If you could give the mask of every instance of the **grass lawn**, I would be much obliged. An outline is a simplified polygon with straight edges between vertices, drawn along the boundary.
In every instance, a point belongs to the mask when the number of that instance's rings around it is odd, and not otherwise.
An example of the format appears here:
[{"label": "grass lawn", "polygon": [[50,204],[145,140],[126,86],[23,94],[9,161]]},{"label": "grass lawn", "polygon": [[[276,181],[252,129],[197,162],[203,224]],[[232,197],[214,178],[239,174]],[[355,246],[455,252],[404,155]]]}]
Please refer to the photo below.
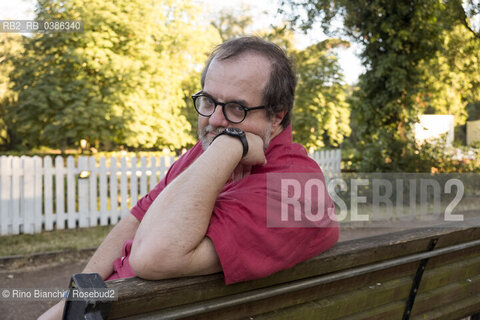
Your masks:
[{"label": "grass lawn", "polygon": [[113,226],[101,226],[97,227],[83,228],[44,232],[37,234],[27,234],[4,236],[0,236],[0,257],[16,255],[25,255],[44,252],[63,250],[71,250],[75,251],[80,249],[96,247],[101,243]]}]

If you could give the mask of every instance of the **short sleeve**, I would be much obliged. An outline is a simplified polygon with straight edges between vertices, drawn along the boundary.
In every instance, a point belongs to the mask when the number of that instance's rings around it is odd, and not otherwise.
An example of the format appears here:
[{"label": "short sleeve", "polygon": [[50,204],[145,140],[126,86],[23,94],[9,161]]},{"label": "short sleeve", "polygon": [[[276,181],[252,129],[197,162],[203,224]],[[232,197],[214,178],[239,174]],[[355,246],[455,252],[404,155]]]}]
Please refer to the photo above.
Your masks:
[{"label": "short sleeve", "polygon": [[321,228],[267,228],[267,212],[266,177],[262,175],[254,175],[243,179],[237,184],[221,193],[217,199],[208,230],[206,234],[213,242],[222,265],[226,284],[249,280],[264,277],[283,269],[289,268],[300,262],[308,259],[333,246],[338,241],[338,229],[335,223],[327,223]]},{"label": "short sleeve", "polygon": [[139,200],[137,202],[135,206],[131,209],[131,213],[140,221],[142,220],[145,214],[153,202],[163,189],[197,158],[203,151],[200,143],[197,143],[196,145],[183,155],[176,161],[172,165],[167,172],[164,178],[162,178],[158,184],[148,193]]},{"label": "short sleeve", "polygon": [[140,221],[142,220],[145,214],[153,202],[160,193],[165,187],[167,184],[166,180],[167,182],[168,172],[167,175],[163,178],[161,180],[152,190],[139,200],[137,202],[135,206],[131,209],[131,213]]}]

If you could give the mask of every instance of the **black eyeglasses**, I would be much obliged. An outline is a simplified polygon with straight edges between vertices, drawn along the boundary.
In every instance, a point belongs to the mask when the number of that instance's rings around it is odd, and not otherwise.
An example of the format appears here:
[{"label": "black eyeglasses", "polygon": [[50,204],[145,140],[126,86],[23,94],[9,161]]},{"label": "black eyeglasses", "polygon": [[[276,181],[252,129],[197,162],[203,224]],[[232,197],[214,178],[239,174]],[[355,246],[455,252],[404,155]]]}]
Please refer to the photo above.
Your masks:
[{"label": "black eyeglasses", "polygon": [[226,120],[232,123],[240,123],[244,120],[246,116],[248,111],[260,109],[264,109],[266,106],[259,106],[250,108],[246,107],[241,104],[237,102],[232,102],[222,103],[215,100],[209,95],[200,91],[195,94],[192,97],[195,109],[202,116],[206,117],[210,117],[214,113],[217,106],[218,105],[222,106],[222,111],[224,116]]}]

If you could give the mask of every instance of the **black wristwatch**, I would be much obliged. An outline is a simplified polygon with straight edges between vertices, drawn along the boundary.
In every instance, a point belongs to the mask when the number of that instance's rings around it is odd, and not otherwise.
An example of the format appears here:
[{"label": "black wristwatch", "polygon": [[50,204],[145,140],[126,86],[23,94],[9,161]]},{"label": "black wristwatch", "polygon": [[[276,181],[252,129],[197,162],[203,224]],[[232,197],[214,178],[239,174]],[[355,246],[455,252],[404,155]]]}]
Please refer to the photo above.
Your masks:
[{"label": "black wristwatch", "polygon": [[243,150],[242,159],[248,152],[248,144],[247,139],[245,134],[241,129],[234,127],[228,127],[223,131],[217,135],[216,135],[212,141],[212,142],[218,137],[224,134],[226,134],[233,137],[237,137],[241,142],[243,146]]}]

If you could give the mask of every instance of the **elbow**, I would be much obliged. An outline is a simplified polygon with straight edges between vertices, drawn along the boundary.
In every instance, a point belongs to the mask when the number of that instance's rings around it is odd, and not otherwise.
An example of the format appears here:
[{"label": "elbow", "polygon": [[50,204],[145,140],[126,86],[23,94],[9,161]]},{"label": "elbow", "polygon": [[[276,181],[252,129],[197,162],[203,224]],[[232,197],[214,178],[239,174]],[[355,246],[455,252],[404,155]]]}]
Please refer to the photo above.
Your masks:
[{"label": "elbow", "polygon": [[151,266],[152,264],[149,258],[145,258],[142,254],[136,253],[139,251],[133,251],[133,249],[129,258],[129,264],[133,272],[136,276],[144,279],[153,280],[157,280],[158,275],[156,274]]},{"label": "elbow", "polygon": [[129,260],[130,266],[133,272],[137,277],[149,280],[158,280],[177,277],[182,275],[178,257],[173,259],[167,250],[162,250],[156,247],[155,249],[146,247],[139,244],[137,247],[133,246]]}]

